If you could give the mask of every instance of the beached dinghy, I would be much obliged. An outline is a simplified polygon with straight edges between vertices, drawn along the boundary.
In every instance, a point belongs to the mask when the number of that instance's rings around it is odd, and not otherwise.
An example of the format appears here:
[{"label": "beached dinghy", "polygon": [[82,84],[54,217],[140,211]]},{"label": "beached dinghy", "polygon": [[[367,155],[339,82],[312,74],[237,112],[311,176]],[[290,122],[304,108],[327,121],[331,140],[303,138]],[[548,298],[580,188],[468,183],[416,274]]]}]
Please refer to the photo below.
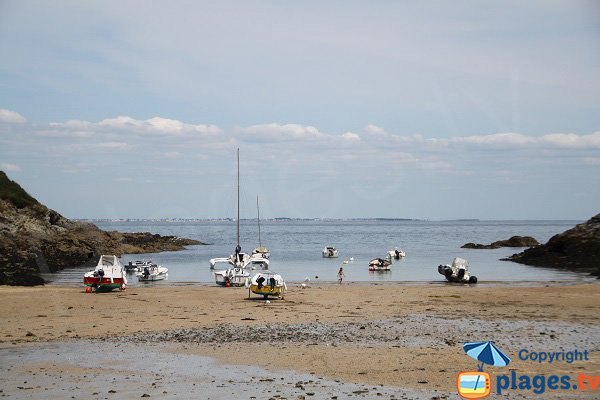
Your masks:
[{"label": "beached dinghy", "polygon": [[168,268],[155,264],[151,264],[143,267],[142,271],[137,273],[138,281],[143,282],[163,280],[167,278],[168,274]]},{"label": "beached dinghy", "polygon": [[83,282],[87,287],[85,292],[107,292],[116,289],[124,290],[127,283],[126,273],[117,256],[113,255],[101,255],[101,256],[95,269],[84,274]]},{"label": "beached dinghy", "polygon": [[403,250],[399,249],[397,247],[393,250],[388,251],[386,258],[390,260],[398,260],[406,256],[406,254]]},{"label": "beached dinghy", "polygon": [[462,283],[477,283],[477,277],[470,274],[468,270],[468,262],[464,259],[457,257],[455,257],[451,265],[438,265],[438,272],[446,277],[449,282]]},{"label": "beached dinghy", "polygon": [[369,262],[369,271],[390,271],[391,269],[391,261],[380,258],[375,258]]},{"label": "beached dinghy", "polygon": [[250,282],[248,296],[250,299],[251,293],[261,295],[266,299],[270,296],[275,296],[283,299],[285,291],[287,287],[281,275],[270,271],[255,273]]},{"label": "beached dinghy", "polygon": [[214,271],[215,280],[216,284],[227,287],[235,286],[239,287],[242,286],[246,286],[250,278],[250,272],[246,269],[238,266],[219,271]]},{"label": "beached dinghy", "polygon": [[339,255],[338,251],[335,247],[329,246],[327,247],[325,247],[322,252],[322,256],[325,258],[337,258]]}]

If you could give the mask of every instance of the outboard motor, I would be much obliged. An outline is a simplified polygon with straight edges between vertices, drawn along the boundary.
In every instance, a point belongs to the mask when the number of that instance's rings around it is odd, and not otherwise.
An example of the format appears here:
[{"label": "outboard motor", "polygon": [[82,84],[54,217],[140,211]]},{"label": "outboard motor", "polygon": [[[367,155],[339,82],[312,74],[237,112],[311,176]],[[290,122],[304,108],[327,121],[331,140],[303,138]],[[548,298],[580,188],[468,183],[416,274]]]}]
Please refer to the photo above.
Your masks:
[{"label": "outboard motor", "polygon": [[144,269],[143,274],[144,278],[148,278],[148,277],[150,273],[149,269],[148,267],[144,267]]},{"label": "outboard motor", "polygon": [[264,281],[265,283],[265,278],[262,276],[261,276],[256,280],[258,287],[259,291],[263,286]]}]

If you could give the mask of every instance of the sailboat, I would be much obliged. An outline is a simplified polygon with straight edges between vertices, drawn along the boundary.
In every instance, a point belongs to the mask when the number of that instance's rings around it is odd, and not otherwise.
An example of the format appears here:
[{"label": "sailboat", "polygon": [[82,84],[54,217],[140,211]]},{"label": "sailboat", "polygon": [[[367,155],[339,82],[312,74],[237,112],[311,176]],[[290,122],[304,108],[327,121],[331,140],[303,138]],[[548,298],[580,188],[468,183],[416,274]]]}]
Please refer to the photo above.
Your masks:
[{"label": "sailboat", "polygon": [[237,150],[237,225],[236,248],[235,253],[225,258],[214,258],[210,260],[211,269],[213,269],[217,263],[227,262],[229,266],[226,270],[214,271],[215,281],[218,285],[227,286],[245,286],[250,278],[250,274],[245,267],[250,263],[250,255],[241,252],[240,239],[240,185],[239,162],[239,147]]},{"label": "sailboat", "polygon": [[270,251],[266,246],[262,246],[261,238],[260,215],[259,200],[257,195],[257,215],[259,246],[254,249],[252,253],[250,261],[253,267],[259,266],[263,268],[263,269],[267,269],[269,265]]}]

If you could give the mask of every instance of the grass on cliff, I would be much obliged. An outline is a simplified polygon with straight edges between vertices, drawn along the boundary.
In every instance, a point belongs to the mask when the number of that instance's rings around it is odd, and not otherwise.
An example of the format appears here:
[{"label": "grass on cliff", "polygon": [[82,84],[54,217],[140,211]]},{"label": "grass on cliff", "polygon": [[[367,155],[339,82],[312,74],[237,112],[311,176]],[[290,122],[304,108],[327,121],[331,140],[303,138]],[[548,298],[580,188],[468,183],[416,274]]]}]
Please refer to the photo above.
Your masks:
[{"label": "grass on cliff", "polygon": [[9,202],[19,209],[34,205],[39,204],[38,201],[31,196],[17,183],[9,179],[7,175],[2,171],[0,171],[0,198]]}]

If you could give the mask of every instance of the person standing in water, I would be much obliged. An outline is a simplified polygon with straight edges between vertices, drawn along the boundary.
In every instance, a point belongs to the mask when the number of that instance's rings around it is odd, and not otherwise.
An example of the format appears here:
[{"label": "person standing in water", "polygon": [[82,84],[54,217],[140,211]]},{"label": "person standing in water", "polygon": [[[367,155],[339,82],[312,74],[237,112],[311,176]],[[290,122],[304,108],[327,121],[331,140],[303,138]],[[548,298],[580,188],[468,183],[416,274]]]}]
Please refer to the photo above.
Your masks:
[{"label": "person standing in water", "polygon": [[341,284],[343,280],[344,276],[344,274],[343,267],[340,267],[340,268],[337,275],[338,277],[338,283]]}]

